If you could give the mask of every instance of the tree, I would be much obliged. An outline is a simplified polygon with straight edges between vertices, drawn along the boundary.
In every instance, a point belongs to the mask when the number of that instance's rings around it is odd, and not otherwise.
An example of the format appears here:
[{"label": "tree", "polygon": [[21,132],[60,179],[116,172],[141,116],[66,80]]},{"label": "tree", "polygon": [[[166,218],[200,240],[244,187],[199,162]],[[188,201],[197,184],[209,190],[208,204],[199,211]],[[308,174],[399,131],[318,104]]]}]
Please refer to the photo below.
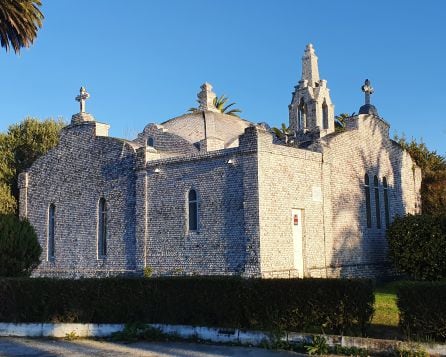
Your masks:
[{"label": "tree", "polygon": [[400,138],[395,135],[395,140],[401,145],[403,149],[407,150],[417,165],[421,168],[422,174],[421,196],[423,213],[432,214],[446,214],[446,159],[434,151],[430,151],[423,142],[418,143],[414,138],[409,143],[404,137]]},{"label": "tree", "polygon": [[293,136],[293,132],[292,129],[288,127],[287,127],[283,122],[280,129],[275,127],[272,128],[273,133],[274,133],[279,140],[284,142],[286,145],[291,144],[291,140],[289,139]]},{"label": "tree", "polygon": [[335,132],[341,132],[345,130],[346,121],[345,123],[345,121],[346,119],[355,115],[355,113],[350,114],[346,113],[342,113],[336,116],[335,117]]},{"label": "tree", "polygon": [[[6,134],[0,134],[0,203],[6,202],[4,207],[0,212],[7,213],[11,213],[12,208],[17,209],[18,193],[18,174],[27,169],[33,164],[36,159],[58,144],[60,129],[65,125],[63,121],[50,119],[40,121],[34,118],[27,118],[19,124],[10,125]],[[10,202],[13,196],[15,203]],[[10,193],[8,196],[8,188]]]},{"label": "tree", "polygon": [[17,209],[17,202],[13,195],[12,195],[10,186],[4,183],[0,183],[0,215],[3,214],[13,214]]},{"label": "tree", "polygon": [[8,53],[11,46],[15,53],[19,53],[21,48],[30,46],[34,41],[37,36],[37,31],[41,28],[44,17],[39,8],[41,5],[41,0],[0,0],[0,45],[5,48]]},{"label": "tree", "polygon": [[[238,117],[240,116],[237,114],[243,112],[239,109],[235,108],[230,108],[237,103],[234,102],[227,105],[226,104],[229,98],[224,95],[219,96],[221,97],[215,97],[213,101],[213,103],[217,110],[222,113],[225,114]],[[195,112],[200,110],[199,108],[193,107],[188,110],[190,112]],[[199,99],[197,102],[200,103]]]},{"label": "tree", "polygon": [[228,100],[228,98],[224,95],[219,96],[221,97],[216,97],[214,100],[214,104],[215,106],[220,112],[225,114],[234,116],[239,117],[238,113],[242,113],[240,109],[230,109],[230,108],[237,103],[234,102],[227,105],[226,104]]},{"label": "tree", "polygon": [[33,228],[27,220],[21,220],[17,217],[13,215],[0,215],[0,276],[5,277],[10,277],[29,276],[34,269],[40,264],[40,257],[42,250],[38,242],[37,236]]}]

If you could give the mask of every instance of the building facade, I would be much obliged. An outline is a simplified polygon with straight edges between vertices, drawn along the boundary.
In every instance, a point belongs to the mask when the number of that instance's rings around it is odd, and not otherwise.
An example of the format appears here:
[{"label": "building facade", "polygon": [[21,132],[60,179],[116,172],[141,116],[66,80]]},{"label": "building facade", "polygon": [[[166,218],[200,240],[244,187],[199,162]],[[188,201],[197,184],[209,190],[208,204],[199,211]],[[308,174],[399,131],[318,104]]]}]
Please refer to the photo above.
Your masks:
[{"label": "building facade", "polygon": [[194,111],[159,124],[149,124],[133,141],[108,137],[108,124],[98,123],[92,115],[85,112],[85,101],[89,94],[82,88],[79,97],[80,111],[62,131],[58,146],[36,161],[29,170],[20,175],[20,215],[29,219],[36,231],[43,250],[40,265],[33,275],[61,277],[98,277],[116,275],[142,275],[146,268],[154,275],[237,275],[249,277],[375,277],[388,272],[386,228],[395,216],[419,212],[421,173],[407,152],[389,137],[389,126],[370,103],[371,86],[368,80],[362,88],[367,99],[358,114],[346,119],[344,128],[335,131],[334,108],[326,81],[320,79],[317,60],[313,47],[308,45],[302,59],[302,79],[295,88],[289,108],[289,124],[294,132],[286,144],[278,139],[265,124],[257,124],[219,112],[214,104],[215,94],[206,82],[198,95],[200,106]]}]

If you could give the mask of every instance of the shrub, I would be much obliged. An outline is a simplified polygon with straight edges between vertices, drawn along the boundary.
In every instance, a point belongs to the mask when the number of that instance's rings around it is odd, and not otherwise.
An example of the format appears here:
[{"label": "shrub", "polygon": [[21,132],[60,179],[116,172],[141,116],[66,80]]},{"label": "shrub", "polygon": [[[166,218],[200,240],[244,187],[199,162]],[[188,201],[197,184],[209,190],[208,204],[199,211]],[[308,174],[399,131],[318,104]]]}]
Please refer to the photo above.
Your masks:
[{"label": "shrub", "polygon": [[408,215],[401,218],[396,218],[389,228],[387,234],[389,245],[389,255],[396,268],[399,272],[406,273],[418,280],[437,280],[446,277],[446,226],[444,217],[425,215]]},{"label": "shrub", "polygon": [[120,278],[98,279],[66,280],[36,278],[32,279],[0,279],[0,322],[80,322],[103,323],[128,323],[137,322],[213,326],[225,328],[246,328],[273,331],[282,330],[319,332],[323,331],[339,333],[346,332],[359,333],[364,331],[370,320],[373,310],[373,287],[371,281],[361,280],[312,279],[248,279],[221,277],[173,277],[175,278],[129,279]]},{"label": "shrub", "polygon": [[40,262],[39,258],[42,251],[35,232],[33,228],[27,220],[21,220],[15,216],[11,215],[0,215],[0,276],[9,277],[29,276],[33,270],[37,267]]},{"label": "shrub", "polygon": [[412,282],[398,288],[398,307],[400,311],[400,325],[404,332],[409,336],[422,337],[427,339],[432,338],[446,341],[446,282]]},{"label": "shrub", "polygon": [[416,337],[426,339],[437,339],[442,341],[446,341],[446,282],[412,282],[399,287],[397,293],[398,298],[397,302],[400,313],[400,325],[404,332],[410,337]]}]

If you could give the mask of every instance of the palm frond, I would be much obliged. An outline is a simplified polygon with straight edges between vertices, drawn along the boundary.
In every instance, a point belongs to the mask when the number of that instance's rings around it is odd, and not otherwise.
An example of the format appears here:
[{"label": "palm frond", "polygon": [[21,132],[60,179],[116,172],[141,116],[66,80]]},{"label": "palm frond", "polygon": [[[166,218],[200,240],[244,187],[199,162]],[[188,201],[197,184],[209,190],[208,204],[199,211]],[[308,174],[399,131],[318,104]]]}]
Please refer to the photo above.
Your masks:
[{"label": "palm frond", "polygon": [[34,41],[37,36],[37,31],[41,28],[44,17],[39,8],[41,5],[41,0],[0,0],[0,45],[5,48],[7,52],[12,48],[15,53],[19,53],[22,47],[29,47]]}]

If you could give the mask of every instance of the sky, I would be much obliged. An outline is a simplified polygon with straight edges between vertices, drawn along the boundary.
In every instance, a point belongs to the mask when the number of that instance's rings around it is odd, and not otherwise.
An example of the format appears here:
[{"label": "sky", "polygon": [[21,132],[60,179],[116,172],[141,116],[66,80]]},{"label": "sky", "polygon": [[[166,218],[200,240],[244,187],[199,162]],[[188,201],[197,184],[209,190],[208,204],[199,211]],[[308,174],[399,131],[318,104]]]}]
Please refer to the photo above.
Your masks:
[{"label": "sky", "polygon": [[445,23],[446,1],[436,0],[376,0],[372,1],[338,0],[298,1],[294,0],[127,0],[42,0],[45,20],[34,44],[19,55],[0,49],[0,68],[2,79],[0,90],[0,132],[28,116],[40,118],[62,118],[69,123],[72,114],[79,112],[79,105],[74,99],[83,85],[91,95],[85,107],[97,120],[111,125],[110,136],[132,139],[149,123],[159,123],[183,114],[195,104],[200,85],[206,81],[212,84],[217,95],[225,94],[243,111],[241,117],[256,123],[265,121],[274,127],[288,122],[288,107],[293,89],[301,75],[301,58],[307,43],[312,43],[319,59],[320,78],[327,80],[336,114],[358,112],[365,99],[360,88],[366,78],[370,79],[375,90],[372,100],[382,118],[391,125],[390,134],[424,141],[428,147],[442,155],[446,155],[446,28]]}]

